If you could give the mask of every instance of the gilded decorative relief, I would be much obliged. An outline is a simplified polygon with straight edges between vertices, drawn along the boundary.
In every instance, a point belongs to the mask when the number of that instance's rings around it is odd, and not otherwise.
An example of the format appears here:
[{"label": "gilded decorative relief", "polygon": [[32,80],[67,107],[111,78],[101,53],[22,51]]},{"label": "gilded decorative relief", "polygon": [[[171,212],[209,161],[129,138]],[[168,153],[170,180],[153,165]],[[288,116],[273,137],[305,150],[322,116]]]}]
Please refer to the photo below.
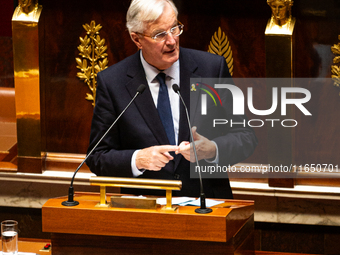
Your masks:
[{"label": "gilded decorative relief", "polygon": [[215,32],[210,43],[208,50],[208,52],[222,56],[225,58],[229,68],[230,74],[233,75],[233,60],[231,47],[227,37],[224,32],[223,33],[220,27],[219,27],[217,32]]},{"label": "gilded decorative relief", "polygon": [[102,27],[100,24],[96,25],[95,21],[91,21],[90,25],[88,24],[83,25],[84,29],[86,30],[87,34],[84,38],[80,37],[80,41],[81,43],[78,47],[80,58],[76,58],[77,68],[82,71],[77,73],[77,77],[84,81],[88,86],[92,93],[93,94],[86,93],[86,100],[92,101],[92,105],[95,106],[96,91],[97,81],[97,73],[107,68],[108,62],[106,50],[107,50],[107,46],[105,46],[105,39],[100,39],[99,32]]},{"label": "gilded decorative relief", "polygon": [[[19,4],[16,8],[13,14],[12,20],[18,21],[33,22],[38,22],[42,10],[42,6],[39,6],[38,1],[39,0],[19,0]],[[32,24],[30,25],[34,25],[36,24]]]},{"label": "gilded decorative relief", "polygon": [[[333,65],[331,66],[332,76],[334,82],[334,86],[339,87],[340,87],[340,65],[339,67],[340,61],[340,43],[339,43],[337,44],[336,44],[332,47],[331,48],[332,52],[336,55],[338,55],[333,59],[333,63],[338,65]],[[340,39],[340,34],[339,36],[339,41]]]},{"label": "gilded decorative relief", "polygon": [[290,22],[292,17],[291,12],[291,8],[293,5],[293,1],[291,0],[267,0],[267,3],[270,7],[272,11],[272,20],[273,24],[280,26],[286,25],[286,24]]},{"label": "gilded decorative relief", "polygon": [[282,34],[280,35],[288,34],[292,34],[293,32],[294,27],[295,23],[295,19],[291,14],[291,9],[293,5],[293,1],[291,0],[267,0],[267,4],[268,4],[272,11],[272,14],[270,19],[267,24],[266,30],[266,34]]},{"label": "gilded decorative relief", "polygon": [[19,6],[22,11],[27,14],[33,11],[34,11],[34,9],[38,8],[38,0],[19,0]]}]

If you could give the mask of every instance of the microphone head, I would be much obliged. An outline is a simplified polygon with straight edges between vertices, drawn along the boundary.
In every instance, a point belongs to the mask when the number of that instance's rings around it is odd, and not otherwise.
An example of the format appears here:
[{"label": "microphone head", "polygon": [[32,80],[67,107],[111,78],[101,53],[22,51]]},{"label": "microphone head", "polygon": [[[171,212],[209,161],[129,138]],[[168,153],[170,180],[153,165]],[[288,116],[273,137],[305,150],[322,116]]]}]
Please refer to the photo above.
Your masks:
[{"label": "microphone head", "polygon": [[144,84],[143,84],[139,85],[139,87],[137,88],[137,92],[141,94],[143,93],[146,87]]},{"label": "microphone head", "polygon": [[180,89],[179,86],[177,84],[173,84],[173,86],[172,87],[176,94],[177,93],[181,90]]}]

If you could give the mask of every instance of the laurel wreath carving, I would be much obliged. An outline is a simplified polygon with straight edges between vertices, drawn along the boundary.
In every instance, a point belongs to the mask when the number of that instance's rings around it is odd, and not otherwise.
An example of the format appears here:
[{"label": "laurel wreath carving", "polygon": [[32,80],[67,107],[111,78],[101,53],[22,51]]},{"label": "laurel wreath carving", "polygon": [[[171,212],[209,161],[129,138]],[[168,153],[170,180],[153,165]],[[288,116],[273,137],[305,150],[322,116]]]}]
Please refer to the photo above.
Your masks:
[{"label": "laurel wreath carving", "polygon": [[231,75],[233,75],[233,68],[234,70],[233,64],[233,60],[231,47],[227,37],[223,31],[222,33],[221,27],[219,27],[217,32],[215,32],[211,39],[210,44],[208,50],[208,52],[218,55],[222,56],[225,58]]},{"label": "laurel wreath carving", "polygon": [[93,106],[95,106],[96,91],[97,83],[97,73],[107,68],[108,62],[106,50],[107,50],[107,46],[105,46],[105,39],[101,39],[99,32],[102,27],[100,24],[96,25],[95,21],[91,21],[90,25],[88,24],[83,25],[83,27],[86,31],[87,35],[83,38],[81,37],[79,38],[81,43],[78,47],[80,58],[76,58],[77,67],[81,72],[77,72],[77,77],[84,81],[88,86],[92,93],[93,94],[87,93],[85,99],[91,101]]},{"label": "laurel wreath carving", "polygon": [[[332,52],[336,55],[338,55],[333,59],[333,63],[338,65],[333,65],[331,66],[332,76],[331,76],[334,82],[334,86],[339,87],[340,87],[340,51],[340,42],[331,47]],[[338,36],[339,40],[340,40],[340,35]],[[340,96],[340,93],[339,94]]]}]

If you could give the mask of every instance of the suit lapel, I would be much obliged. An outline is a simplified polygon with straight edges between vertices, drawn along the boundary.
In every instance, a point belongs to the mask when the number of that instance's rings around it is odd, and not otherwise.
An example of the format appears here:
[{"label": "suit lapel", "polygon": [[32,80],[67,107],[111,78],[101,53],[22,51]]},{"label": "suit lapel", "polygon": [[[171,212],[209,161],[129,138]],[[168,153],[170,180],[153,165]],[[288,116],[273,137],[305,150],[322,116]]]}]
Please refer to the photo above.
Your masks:
[{"label": "suit lapel", "polygon": [[[169,144],[167,136],[161,121],[159,117],[158,112],[154,104],[150,90],[147,85],[145,90],[142,94],[138,96],[134,102],[141,115],[159,143],[160,144]],[[137,89],[140,84],[148,85],[145,74],[140,58],[140,54],[138,51],[134,56],[134,60],[128,70],[127,75],[132,79],[125,85],[132,98],[136,93]]]},{"label": "suit lapel", "polygon": [[[190,78],[199,78],[200,76],[196,75],[195,72],[198,68],[197,64],[186,49],[180,48],[180,91],[184,101],[188,108],[190,116],[195,116],[192,111],[197,108],[198,96],[199,93],[190,93],[191,87]],[[136,98],[135,103],[141,115],[144,119],[149,128],[153,133],[160,145],[169,143],[165,130],[160,119],[155,105],[154,104],[149,87],[147,86],[144,92]],[[140,54],[138,51],[134,56],[132,63],[127,72],[127,75],[132,79],[125,85],[132,98],[135,94],[140,84],[148,84],[146,79],[144,70],[140,58]],[[179,143],[183,141],[190,141],[190,134],[185,109],[181,102],[180,107],[179,138],[178,139]],[[177,155],[174,160],[175,166],[170,162],[166,167],[166,171],[174,171],[170,169],[176,169],[183,156]],[[194,108],[191,111],[190,108]]]},{"label": "suit lapel", "polygon": [[[192,106],[195,110],[198,107],[193,107],[192,102],[197,102],[197,100],[191,100],[193,96],[195,97],[197,93],[190,93],[191,87],[190,78],[199,77],[195,73],[198,67],[196,62],[192,58],[190,54],[186,49],[180,48],[180,92],[183,99],[188,109],[189,116],[195,116],[192,113]],[[184,106],[181,101],[180,108],[179,136],[178,139],[179,143],[183,141],[190,141],[190,133],[186,114]],[[182,156],[175,158],[175,169],[176,169],[182,157]]]}]

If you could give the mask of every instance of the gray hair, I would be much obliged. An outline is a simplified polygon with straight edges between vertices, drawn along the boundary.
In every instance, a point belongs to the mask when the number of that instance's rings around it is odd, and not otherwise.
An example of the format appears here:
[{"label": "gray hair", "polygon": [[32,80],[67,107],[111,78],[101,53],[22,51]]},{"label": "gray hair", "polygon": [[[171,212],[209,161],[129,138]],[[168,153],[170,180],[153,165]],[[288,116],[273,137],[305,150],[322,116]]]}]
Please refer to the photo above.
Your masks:
[{"label": "gray hair", "polygon": [[143,33],[146,23],[153,22],[159,18],[163,12],[166,3],[169,3],[173,9],[177,17],[178,11],[175,5],[172,0],[132,0],[129,8],[127,12],[126,18],[127,22],[126,25],[130,34],[132,32],[136,32]]}]

